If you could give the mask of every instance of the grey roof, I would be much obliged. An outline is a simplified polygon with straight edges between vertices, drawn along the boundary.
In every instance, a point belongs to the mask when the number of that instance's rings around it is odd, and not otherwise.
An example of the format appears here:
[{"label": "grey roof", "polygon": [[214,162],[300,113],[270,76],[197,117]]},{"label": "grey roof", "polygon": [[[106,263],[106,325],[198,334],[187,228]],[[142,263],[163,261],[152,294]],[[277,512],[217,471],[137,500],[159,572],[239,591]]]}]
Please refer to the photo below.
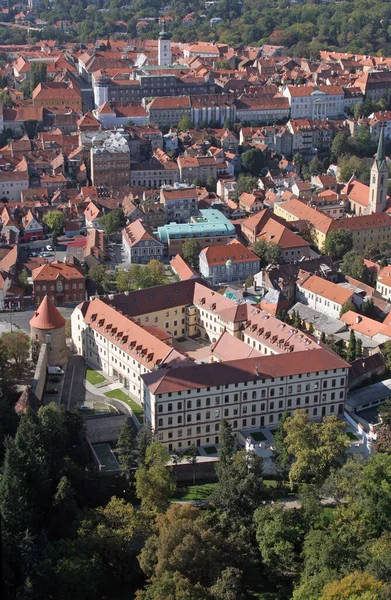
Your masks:
[{"label": "grey roof", "polygon": [[[299,316],[307,322],[312,324],[317,330],[323,332],[327,335],[334,335],[345,330],[346,329],[346,325],[340,321],[321,312],[317,311],[302,303],[298,302],[289,310],[289,314],[295,311],[299,313]],[[351,335],[347,331],[348,336]]]},{"label": "grey roof", "polygon": [[384,402],[387,398],[391,398],[391,378],[383,381],[364,387],[349,393],[347,397],[347,406],[353,410],[358,410],[361,408],[370,408],[372,404],[376,405],[380,402]]}]

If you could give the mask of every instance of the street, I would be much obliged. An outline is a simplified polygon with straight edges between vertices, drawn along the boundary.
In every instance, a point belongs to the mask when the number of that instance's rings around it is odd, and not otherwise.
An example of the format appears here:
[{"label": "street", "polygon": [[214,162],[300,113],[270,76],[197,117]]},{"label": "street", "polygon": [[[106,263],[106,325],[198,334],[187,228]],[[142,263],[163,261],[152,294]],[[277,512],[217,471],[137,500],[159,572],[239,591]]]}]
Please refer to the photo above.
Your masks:
[{"label": "street", "polygon": [[[31,309],[20,312],[8,312],[0,313],[0,334],[6,332],[13,330],[20,330],[30,334],[30,327],[29,323],[35,312],[35,309]],[[58,307],[58,309],[65,319],[69,319],[75,307],[71,307]]]}]

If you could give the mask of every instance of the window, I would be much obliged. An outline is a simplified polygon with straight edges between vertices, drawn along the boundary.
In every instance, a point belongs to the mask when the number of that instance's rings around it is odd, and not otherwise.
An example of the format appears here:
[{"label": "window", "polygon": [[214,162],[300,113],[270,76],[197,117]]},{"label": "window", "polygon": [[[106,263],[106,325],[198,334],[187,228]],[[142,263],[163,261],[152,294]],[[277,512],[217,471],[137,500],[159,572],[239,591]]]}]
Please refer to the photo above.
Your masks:
[{"label": "window", "polygon": [[163,411],[163,405],[158,405],[158,413],[162,413]]},{"label": "window", "polygon": [[198,408],[201,407],[201,399],[197,399],[196,403],[196,407]]},{"label": "window", "polygon": [[218,405],[220,404],[220,399],[219,397],[215,397],[215,404]]},{"label": "window", "polygon": [[275,394],[275,391],[273,387],[270,391],[270,395],[272,398]]},{"label": "window", "polygon": [[187,408],[190,409],[192,408],[192,402],[193,401],[189,400],[187,402]]},{"label": "window", "polygon": [[177,406],[177,410],[182,410],[182,402],[178,402]]},{"label": "window", "polygon": [[172,410],[172,405],[170,402],[168,405],[168,412],[171,412]]},{"label": "window", "polygon": [[192,434],[192,430],[191,428],[187,428],[187,436],[191,436]]},{"label": "window", "polygon": [[229,401],[229,395],[225,395],[224,400],[225,403],[228,403]]},{"label": "window", "polygon": [[206,406],[210,406],[210,398],[206,398]]},{"label": "window", "polygon": [[206,414],[206,419],[210,419],[210,411],[207,411]]},{"label": "window", "polygon": [[215,418],[219,418],[220,416],[220,411],[221,410],[217,409],[215,411]]},{"label": "window", "polygon": [[168,425],[172,425],[173,423],[173,419],[174,418],[170,417],[168,419]]},{"label": "window", "polygon": [[279,394],[280,396],[283,395],[284,389],[285,388],[281,387],[279,389]]},{"label": "window", "polygon": [[300,406],[301,402],[301,400],[302,399],[298,398],[296,400],[296,406]]},{"label": "window", "polygon": [[243,400],[247,400],[247,392],[244,392],[243,395]]},{"label": "window", "polygon": [[160,418],[158,420],[158,425],[159,427],[163,427],[163,420],[164,419]]},{"label": "window", "polygon": [[191,422],[192,418],[192,415],[190,414],[188,414],[186,418],[186,419],[188,423]]},{"label": "window", "polygon": [[283,408],[283,402],[281,399],[279,402],[279,408]]},{"label": "window", "polygon": [[[256,391],[253,391],[252,394],[252,399],[256,399]],[[265,392],[265,390],[262,390],[262,392]]]},{"label": "window", "polygon": [[224,409],[224,416],[227,417],[229,416],[229,409]]},{"label": "window", "polygon": [[201,420],[201,413],[197,413],[196,416],[196,420],[199,421]]},{"label": "window", "polygon": [[269,409],[272,410],[274,409],[274,402],[270,402]]}]

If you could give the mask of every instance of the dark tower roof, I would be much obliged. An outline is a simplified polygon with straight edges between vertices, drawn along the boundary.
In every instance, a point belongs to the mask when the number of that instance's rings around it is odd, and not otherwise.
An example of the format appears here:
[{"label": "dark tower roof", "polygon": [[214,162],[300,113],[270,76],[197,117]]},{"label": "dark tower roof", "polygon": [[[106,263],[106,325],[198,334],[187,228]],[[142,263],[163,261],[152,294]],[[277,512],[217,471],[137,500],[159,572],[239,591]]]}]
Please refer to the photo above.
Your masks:
[{"label": "dark tower roof", "polygon": [[170,40],[171,38],[171,33],[166,29],[166,25],[165,21],[163,21],[161,33],[160,31],[159,35],[159,39],[164,40]]}]

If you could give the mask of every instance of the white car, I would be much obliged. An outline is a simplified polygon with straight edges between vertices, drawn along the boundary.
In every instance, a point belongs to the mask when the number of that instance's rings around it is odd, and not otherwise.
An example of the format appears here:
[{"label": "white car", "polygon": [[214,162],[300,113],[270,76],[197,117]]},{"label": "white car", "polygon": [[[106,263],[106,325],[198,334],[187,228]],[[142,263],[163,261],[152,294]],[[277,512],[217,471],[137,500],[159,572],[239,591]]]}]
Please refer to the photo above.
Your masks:
[{"label": "white car", "polygon": [[51,245],[47,245],[46,248],[47,251],[53,251],[54,249],[55,248]]}]

